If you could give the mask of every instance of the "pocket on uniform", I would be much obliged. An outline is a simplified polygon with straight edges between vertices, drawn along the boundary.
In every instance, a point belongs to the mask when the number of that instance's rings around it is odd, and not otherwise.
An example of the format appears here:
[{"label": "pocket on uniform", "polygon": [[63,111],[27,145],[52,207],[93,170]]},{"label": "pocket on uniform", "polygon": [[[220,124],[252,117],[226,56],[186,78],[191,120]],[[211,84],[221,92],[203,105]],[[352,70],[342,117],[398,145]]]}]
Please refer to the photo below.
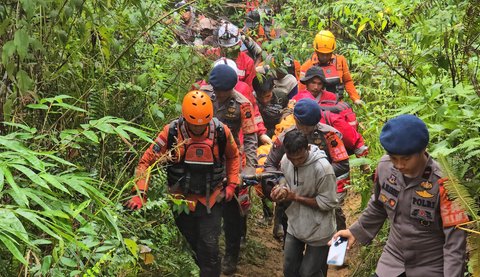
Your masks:
[{"label": "pocket on uniform", "polygon": [[431,208],[423,207],[419,205],[413,205],[412,203],[410,211],[410,217],[413,222],[413,224],[417,226],[419,230],[431,230],[439,228],[437,227],[435,223],[435,209]]}]

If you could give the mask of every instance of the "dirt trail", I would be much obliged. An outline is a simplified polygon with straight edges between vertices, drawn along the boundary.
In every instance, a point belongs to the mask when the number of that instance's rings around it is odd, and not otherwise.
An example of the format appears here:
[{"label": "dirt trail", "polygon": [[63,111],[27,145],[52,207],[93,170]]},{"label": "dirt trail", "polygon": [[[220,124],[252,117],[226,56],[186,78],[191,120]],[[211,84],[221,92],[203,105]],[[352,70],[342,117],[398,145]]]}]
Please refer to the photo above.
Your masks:
[{"label": "dirt trail", "polygon": [[[246,247],[242,251],[241,259],[238,266],[238,272],[231,276],[238,277],[279,277],[283,276],[282,270],[283,266],[283,260],[282,243],[275,240],[272,235],[271,226],[266,226],[261,223],[261,215],[251,215],[249,219],[249,231],[248,236],[249,240]],[[351,224],[358,216],[357,212],[360,205],[360,196],[353,193],[349,192],[344,205],[344,211],[347,217],[347,226]],[[331,265],[328,272],[328,277],[345,277],[350,276],[350,271],[349,267],[338,269]],[[347,259],[354,260],[355,252],[354,248],[352,253],[347,253]],[[226,275],[221,276],[226,277]]]}]

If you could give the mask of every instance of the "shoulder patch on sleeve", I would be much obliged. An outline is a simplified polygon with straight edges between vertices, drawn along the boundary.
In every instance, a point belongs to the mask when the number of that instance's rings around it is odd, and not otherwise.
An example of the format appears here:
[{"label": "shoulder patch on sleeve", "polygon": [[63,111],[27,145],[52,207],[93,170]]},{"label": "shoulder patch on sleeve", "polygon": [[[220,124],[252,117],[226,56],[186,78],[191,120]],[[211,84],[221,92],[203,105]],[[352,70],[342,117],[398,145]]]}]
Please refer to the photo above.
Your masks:
[{"label": "shoulder patch on sleeve", "polygon": [[255,120],[253,117],[251,104],[249,102],[247,103],[242,103],[240,106],[242,117],[242,129],[244,133],[245,134],[249,134],[254,133],[257,131],[256,127]]},{"label": "shoulder patch on sleeve", "polygon": [[161,152],[161,149],[165,147],[166,143],[161,137],[157,137],[154,142],[153,150],[156,154],[157,153]]},{"label": "shoulder patch on sleeve", "polygon": [[440,188],[440,209],[443,225],[444,228],[456,226],[456,225],[468,222],[469,220],[467,213],[455,202],[450,198],[449,199],[448,193],[443,184],[449,180],[443,178],[438,181]]}]

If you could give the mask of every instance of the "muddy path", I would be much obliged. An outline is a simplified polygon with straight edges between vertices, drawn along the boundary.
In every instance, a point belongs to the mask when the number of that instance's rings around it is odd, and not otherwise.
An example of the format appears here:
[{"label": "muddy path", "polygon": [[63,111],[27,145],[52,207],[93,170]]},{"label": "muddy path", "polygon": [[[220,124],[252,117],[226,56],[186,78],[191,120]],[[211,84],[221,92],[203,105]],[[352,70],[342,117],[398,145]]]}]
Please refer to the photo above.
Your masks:
[{"label": "muddy path", "polygon": [[[249,216],[249,222],[248,239],[246,245],[242,248],[240,260],[235,274],[230,276],[239,277],[279,277],[283,276],[282,267],[283,269],[283,258],[282,243],[274,239],[272,235],[272,226],[267,225],[263,221],[261,212],[254,210]],[[347,225],[352,224],[358,217],[358,211],[361,200],[359,195],[349,192],[344,205],[344,211],[347,217]],[[345,277],[350,276],[351,270],[349,266],[342,268],[338,268],[334,266],[329,266],[328,277]],[[354,247],[347,255],[347,261],[354,261],[357,252]],[[226,275],[221,276],[226,277]]]}]

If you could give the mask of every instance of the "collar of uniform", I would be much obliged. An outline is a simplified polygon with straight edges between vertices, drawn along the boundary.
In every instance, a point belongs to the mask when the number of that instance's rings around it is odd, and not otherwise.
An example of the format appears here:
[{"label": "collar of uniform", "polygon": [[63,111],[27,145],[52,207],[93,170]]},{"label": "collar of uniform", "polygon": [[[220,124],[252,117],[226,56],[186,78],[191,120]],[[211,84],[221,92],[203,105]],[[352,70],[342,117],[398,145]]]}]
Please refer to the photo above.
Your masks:
[{"label": "collar of uniform", "polygon": [[235,89],[233,89],[234,93],[233,92],[232,97],[236,102],[241,103],[251,103],[249,99],[241,93]]},{"label": "collar of uniform", "polygon": [[[211,128],[211,121],[208,125],[204,132],[200,135],[196,135],[191,132],[188,128],[185,122],[185,120],[182,124],[182,126],[180,127],[182,139],[190,139],[195,140],[204,139],[210,136]],[[185,134],[182,132],[186,132],[186,135],[189,137],[185,137]]]},{"label": "collar of uniform", "polygon": [[236,92],[235,90],[224,102],[220,103],[217,98],[214,102],[213,100],[214,107],[218,109],[218,110],[222,110],[228,107],[232,99],[235,100],[235,96]]},{"label": "collar of uniform", "polygon": [[[312,59],[311,57],[312,62],[314,65],[318,65],[319,61],[318,62],[318,57],[315,51],[312,55]],[[336,56],[336,54],[332,54],[331,60],[330,60],[329,64],[331,64],[334,60]]]},{"label": "collar of uniform", "polygon": [[329,125],[325,124],[319,122],[316,126],[316,130],[317,130],[323,133],[334,132],[341,140],[343,137],[342,135],[339,131],[333,127]]},{"label": "collar of uniform", "polygon": [[[423,170],[421,174],[413,179],[407,186],[406,189],[408,189],[416,186],[425,181],[429,180],[434,172],[433,164],[433,160],[430,155],[427,154],[427,161]],[[431,171],[428,177],[426,178],[423,176],[428,167]],[[402,179],[404,179],[402,174],[397,170],[400,174]]]}]

